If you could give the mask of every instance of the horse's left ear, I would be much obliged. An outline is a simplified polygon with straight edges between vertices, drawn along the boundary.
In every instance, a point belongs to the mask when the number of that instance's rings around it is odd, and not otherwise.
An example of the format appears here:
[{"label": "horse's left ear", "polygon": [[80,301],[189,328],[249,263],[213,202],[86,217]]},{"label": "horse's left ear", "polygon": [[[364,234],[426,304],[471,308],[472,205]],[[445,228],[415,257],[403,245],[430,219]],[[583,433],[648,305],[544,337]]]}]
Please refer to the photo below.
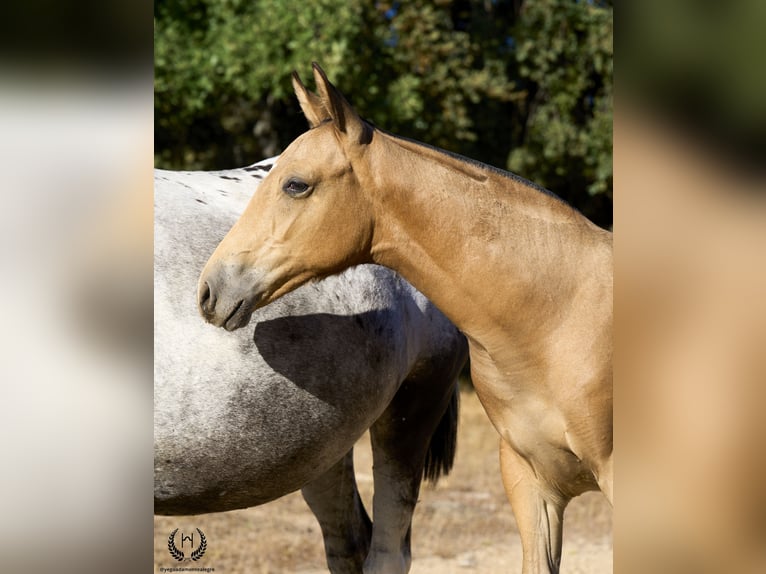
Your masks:
[{"label": "horse's left ear", "polygon": [[292,75],[292,84],[302,110],[311,128],[317,127],[323,121],[330,118],[330,115],[317,95],[309,91],[302,82],[298,74],[294,71]]},{"label": "horse's left ear", "polygon": [[324,106],[328,111],[338,131],[345,135],[353,142],[359,144],[369,143],[372,133],[372,127],[363,120],[355,111],[340,92],[330,83],[321,67],[315,61],[312,64],[317,90]]}]

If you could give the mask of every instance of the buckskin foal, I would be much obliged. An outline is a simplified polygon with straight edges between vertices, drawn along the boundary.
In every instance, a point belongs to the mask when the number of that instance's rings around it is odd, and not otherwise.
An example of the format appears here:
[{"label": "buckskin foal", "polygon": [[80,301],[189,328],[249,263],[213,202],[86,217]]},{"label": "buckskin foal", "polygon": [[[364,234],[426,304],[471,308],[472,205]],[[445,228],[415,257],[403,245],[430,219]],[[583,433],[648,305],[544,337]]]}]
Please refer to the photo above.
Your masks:
[{"label": "buckskin foal", "polygon": [[313,94],[294,76],[294,89],[311,128],[287,148],[243,214],[218,247],[201,273],[198,296],[201,312],[209,322],[231,330],[246,326],[253,311],[314,278],[330,275],[359,263],[375,262],[396,270],[431,299],[468,337],[473,381],[484,408],[501,437],[500,454],[503,482],[517,520],[523,548],[523,573],[559,571],[564,507],[575,495],[600,488],[612,503],[612,237],[551,193],[515,175],[381,131],[360,118],[315,63],[314,73],[319,95]]}]

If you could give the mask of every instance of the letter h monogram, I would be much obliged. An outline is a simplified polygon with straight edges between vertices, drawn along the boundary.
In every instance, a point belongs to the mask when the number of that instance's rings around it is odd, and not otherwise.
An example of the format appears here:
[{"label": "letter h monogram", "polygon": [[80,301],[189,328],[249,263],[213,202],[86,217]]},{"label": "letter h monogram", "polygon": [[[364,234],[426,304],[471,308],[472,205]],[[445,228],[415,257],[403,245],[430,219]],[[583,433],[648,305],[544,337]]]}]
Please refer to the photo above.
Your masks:
[{"label": "letter h monogram", "polygon": [[194,547],[193,538],[193,532],[190,536],[185,536],[182,532],[181,541],[181,546],[183,549],[184,543],[187,539],[189,541],[192,548]]}]

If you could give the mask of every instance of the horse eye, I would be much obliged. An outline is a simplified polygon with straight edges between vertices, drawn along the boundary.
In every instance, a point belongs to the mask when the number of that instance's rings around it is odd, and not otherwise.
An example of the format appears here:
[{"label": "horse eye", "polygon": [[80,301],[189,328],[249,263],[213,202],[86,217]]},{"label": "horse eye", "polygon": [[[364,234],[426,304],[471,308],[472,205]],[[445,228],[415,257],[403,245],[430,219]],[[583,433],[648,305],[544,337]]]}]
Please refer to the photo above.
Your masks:
[{"label": "horse eye", "polygon": [[296,198],[301,197],[305,197],[309,194],[310,190],[310,186],[306,183],[299,180],[294,179],[290,179],[284,184],[283,189],[286,193],[292,197]]}]

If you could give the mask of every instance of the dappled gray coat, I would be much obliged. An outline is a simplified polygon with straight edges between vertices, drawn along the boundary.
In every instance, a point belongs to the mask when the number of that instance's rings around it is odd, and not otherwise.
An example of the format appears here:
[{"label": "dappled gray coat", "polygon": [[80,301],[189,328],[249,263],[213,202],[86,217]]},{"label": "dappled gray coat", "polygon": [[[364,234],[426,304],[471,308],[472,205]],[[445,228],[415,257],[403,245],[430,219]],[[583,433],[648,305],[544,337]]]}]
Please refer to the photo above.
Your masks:
[{"label": "dappled gray coat", "polygon": [[[154,483],[156,514],[194,514],[257,506],[300,488],[322,527],[331,570],[358,569],[367,556],[365,570],[386,570],[392,555],[407,569],[410,562],[409,540],[411,517],[424,471],[431,479],[450,469],[454,454],[458,396],[455,382],[466,357],[465,339],[427,299],[392,271],[368,264],[304,287],[253,314],[251,327],[230,333],[207,324],[198,314],[195,300],[197,277],[209,256],[236,219],[274,160],[268,160],[247,168],[217,172],[155,172],[155,410]],[[373,441],[376,522],[373,528],[358,495],[353,476],[351,450],[355,442],[369,427]]]}]

